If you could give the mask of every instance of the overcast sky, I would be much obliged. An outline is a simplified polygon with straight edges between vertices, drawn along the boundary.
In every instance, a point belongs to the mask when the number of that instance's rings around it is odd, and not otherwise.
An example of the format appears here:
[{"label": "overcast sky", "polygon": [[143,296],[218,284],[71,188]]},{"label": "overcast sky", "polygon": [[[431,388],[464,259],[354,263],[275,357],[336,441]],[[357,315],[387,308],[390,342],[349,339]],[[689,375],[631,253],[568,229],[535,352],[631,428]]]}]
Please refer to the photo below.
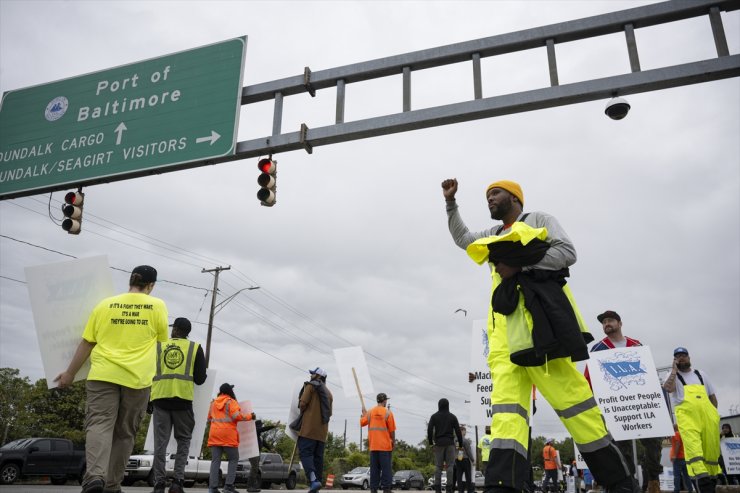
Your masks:
[{"label": "overcast sky", "polygon": [[[721,416],[740,410],[740,143],[740,83],[737,78],[627,97],[633,108],[624,121],[608,120],[601,101],[397,134],[279,155],[278,202],[274,208],[261,207],[256,198],[257,158],[86,188],[85,218],[80,236],[67,235],[48,216],[48,193],[0,203],[0,366],[17,368],[32,380],[44,377],[24,276],[24,267],[106,254],[111,267],[128,270],[141,263],[156,266],[161,280],[152,294],[166,300],[171,320],[182,315],[195,322],[191,338],[205,343],[212,276],[200,270],[231,265],[220,277],[219,301],[250,285],[262,289],[242,292],[216,315],[211,361],[220,381],[234,382],[239,399],[251,399],[259,416],[285,422],[294,381],[316,366],[326,367],[336,400],[331,430],[358,441],[359,399],[343,397],[332,354],[334,348],[362,345],[376,389],[390,395],[401,439],[416,444],[424,437],[426,420],[442,396],[451,400],[451,410],[466,422],[472,320],[486,317],[490,283],[487,267],[474,264],[450,239],[440,184],[448,176],[459,179],[458,205],[471,231],[492,226],[483,194],[489,182],[509,178],[523,185],[526,211],[543,210],[557,217],[577,247],[578,261],[571,269],[571,287],[596,339],[604,336],[595,316],[608,308],[621,314],[624,333],[650,346],[657,366],[670,365],[674,346],[687,346],[695,367],[703,369],[716,386]],[[244,82],[245,86],[301,74],[306,65],[315,71],[643,5],[630,1],[327,2],[0,1],[0,91],[15,90],[248,35]],[[635,31],[643,70],[716,57],[707,17]],[[630,69],[623,35],[617,35],[556,46],[561,84],[625,73]],[[545,48],[483,60],[483,97],[548,86],[549,82]],[[412,109],[470,100],[473,96],[470,63],[412,73]],[[401,75],[347,86],[346,122],[402,111]],[[335,90],[286,97],[283,132],[333,124]],[[272,102],[242,107],[239,129],[240,142],[272,133]],[[533,434],[567,436],[552,410],[540,403]],[[722,14],[731,54],[740,52],[740,13]],[[126,291],[128,274],[112,270],[116,291]],[[51,197],[52,214],[58,219],[61,191]]]}]

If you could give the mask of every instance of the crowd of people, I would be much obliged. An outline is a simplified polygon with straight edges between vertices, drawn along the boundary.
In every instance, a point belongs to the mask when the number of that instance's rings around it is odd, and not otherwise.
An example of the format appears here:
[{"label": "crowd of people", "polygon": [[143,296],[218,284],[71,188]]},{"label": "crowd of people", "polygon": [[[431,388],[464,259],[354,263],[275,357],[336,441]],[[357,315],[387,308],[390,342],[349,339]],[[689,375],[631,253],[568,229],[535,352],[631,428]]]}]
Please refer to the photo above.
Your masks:
[{"label": "crowd of people", "polygon": [[[614,442],[590,387],[590,380],[576,369],[575,362],[589,359],[587,344],[593,341],[568,285],[569,269],[576,261],[576,248],[557,219],[544,212],[524,212],[524,192],[519,184],[509,180],[494,181],[484,190],[491,218],[502,223],[472,233],[461,217],[456,199],[459,183],[452,177],[441,183],[448,219],[448,228],[454,242],[478,264],[487,264],[491,272],[492,294],[488,310],[487,334],[489,351],[487,360],[494,385],[491,400],[493,415],[485,480],[485,493],[516,493],[530,489],[531,484],[530,429],[530,391],[534,385],[551,405],[572,437],[588,467],[590,475],[610,493],[637,493],[641,491],[636,475],[631,441]],[[699,493],[713,493],[720,473],[719,416],[714,388],[706,373],[692,370],[687,348],[677,347],[674,351],[673,367],[663,389],[670,394],[678,430],[682,435],[688,475]],[[608,310],[598,316],[606,337],[592,346],[591,351],[640,346],[640,341],[622,335],[622,319],[615,311]],[[661,437],[640,439],[643,449],[644,486],[649,493],[659,493]],[[552,455],[551,443],[544,450],[545,486],[551,481],[559,466]]]},{"label": "crowd of people", "polygon": [[[593,341],[568,285],[569,269],[576,261],[576,248],[556,218],[544,212],[524,212],[524,192],[518,183],[507,180],[494,181],[485,190],[491,218],[502,223],[474,233],[463,222],[456,199],[457,179],[448,179],[441,182],[452,240],[478,264],[489,264],[493,293],[487,313],[488,363],[494,384],[491,399],[492,421],[480,443],[486,493],[517,493],[531,490],[532,476],[530,412],[531,392],[534,385],[556,411],[588,466],[588,476],[611,493],[640,493],[631,441],[614,442],[591,390],[589,376],[580,373],[574,363],[589,358],[588,344]],[[165,493],[165,450],[173,431],[177,444],[174,472],[168,493],[182,493],[185,465],[194,425],[193,402],[194,386],[206,381],[206,360],[200,345],[187,339],[191,327],[188,319],[176,318],[167,336],[167,309],[163,300],[150,296],[157,279],[157,270],[144,264],[132,270],[128,292],[102,300],[92,312],[69,367],[55,378],[61,388],[69,385],[88,357],[86,436],[87,469],[83,481],[82,493],[119,493],[125,465],[148,403],[153,416],[155,451],[153,493]],[[687,348],[675,347],[673,366],[663,388],[670,395],[676,423],[671,454],[678,493],[684,480],[689,492],[713,493],[724,466],[720,456],[719,417],[714,387],[707,373],[692,368]],[[312,493],[323,487],[323,459],[333,399],[326,385],[327,371],[316,367],[298,397],[300,417],[288,425],[298,434],[296,446]],[[430,418],[426,437],[434,452],[436,492],[441,493],[441,473],[446,469],[448,493],[456,482],[460,493],[472,492],[476,459],[473,446],[445,399],[439,399],[438,410]],[[224,383],[209,408],[209,445],[213,457],[208,492],[217,493],[221,458],[229,460],[223,492],[233,492],[239,442],[237,422],[257,420],[254,413],[242,413],[231,384]],[[375,408],[362,410],[360,426],[367,426],[370,457],[370,489],[389,493],[392,486],[391,456],[395,443],[396,420],[387,406],[388,396],[380,392]],[[597,316],[606,337],[592,345],[590,352],[641,345],[640,341],[623,335],[621,315],[610,309]],[[642,438],[644,491],[659,493],[661,438]],[[551,439],[544,448],[545,488],[557,482],[559,459]],[[248,492],[260,491],[255,481],[260,458],[251,457],[252,477]],[[721,430],[723,438],[733,436],[729,425]]]},{"label": "crowd of people", "polygon": [[[120,493],[126,464],[133,449],[135,438],[146,411],[152,414],[154,457],[152,469],[154,484],[153,493],[164,493],[167,485],[165,466],[168,442],[173,435],[177,444],[173,474],[167,493],[184,493],[184,472],[195,422],[193,407],[194,386],[203,384],[207,377],[207,362],[201,345],[187,339],[192,327],[190,321],[181,317],[175,318],[168,337],[168,312],[164,301],[151,295],[157,281],[157,270],[145,264],[134,268],[130,275],[128,292],[104,299],[95,306],[88,320],[77,348],[67,368],[53,379],[60,388],[69,387],[88,358],[91,366],[86,381],[87,398],[85,427],[87,468],[82,481],[82,493]],[[303,467],[310,481],[310,490],[315,493],[321,486],[324,444],[327,438],[333,398],[325,384],[327,375],[325,370],[316,368],[309,371],[310,377],[301,390],[299,398],[299,418],[292,425],[298,435],[297,446]],[[234,492],[240,435],[237,429],[238,421],[256,421],[256,414],[243,412],[234,394],[234,385],[223,383],[209,407],[207,420],[209,424],[208,444],[212,458],[209,481],[209,493],[219,493],[220,464],[224,456],[228,462],[223,493]],[[249,457],[252,468],[248,492],[260,492],[257,478],[259,458]],[[256,435],[258,453],[261,434],[272,428],[256,422]]]}]

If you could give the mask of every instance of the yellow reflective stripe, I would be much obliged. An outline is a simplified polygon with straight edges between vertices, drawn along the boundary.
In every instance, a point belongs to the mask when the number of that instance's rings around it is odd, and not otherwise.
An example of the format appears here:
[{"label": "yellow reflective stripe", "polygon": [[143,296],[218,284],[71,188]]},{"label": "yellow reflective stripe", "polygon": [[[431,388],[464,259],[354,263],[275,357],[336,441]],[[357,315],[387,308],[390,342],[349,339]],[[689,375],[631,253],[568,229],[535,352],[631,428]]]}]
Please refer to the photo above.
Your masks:
[{"label": "yellow reflective stripe", "polygon": [[176,379],[178,380],[193,381],[193,376],[191,375],[168,374],[167,374],[165,375],[158,375],[153,378],[153,381],[168,380]]},{"label": "yellow reflective stripe", "polygon": [[195,342],[191,341],[190,342],[187,353],[186,360],[185,375],[190,375],[192,381],[192,371],[191,366],[193,362],[193,353],[195,349]]},{"label": "yellow reflective stripe", "polygon": [[156,366],[156,371],[155,376],[152,381],[159,379],[157,378],[162,375],[161,360],[161,341],[157,341],[156,346],[157,355]]}]

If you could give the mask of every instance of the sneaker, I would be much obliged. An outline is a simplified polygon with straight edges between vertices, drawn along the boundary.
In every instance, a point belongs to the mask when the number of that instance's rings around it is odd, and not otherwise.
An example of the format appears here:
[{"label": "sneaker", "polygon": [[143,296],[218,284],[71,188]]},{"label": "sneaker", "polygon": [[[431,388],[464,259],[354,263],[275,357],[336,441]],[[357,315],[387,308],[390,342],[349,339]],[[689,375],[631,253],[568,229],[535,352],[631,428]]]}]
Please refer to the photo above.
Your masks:
[{"label": "sneaker", "polygon": [[159,482],[154,485],[154,488],[152,492],[153,493],[165,493],[165,489],[166,485],[164,482]]},{"label": "sneaker", "polygon": [[103,493],[105,486],[105,481],[101,478],[96,478],[86,483],[82,488],[82,493]]},{"label": "sneaker", "polygon": [[224,485],[224,490],[223,488],[224,493],[238,493],[238,490],[233,486],[235,485]]},{"label": "sneaker", "polygon": [[314,493],[318,491],[322,486],[320,482],[318,481],[314,481],[310,483],[309,493]]},{"label": "sneaker", "polygon": [[182,480],[176,479],[175,478],[172,482],[168,491],[168,493],[184,493],[183,483]]},{"label": "sneaker", "polygon": [[261,492],[261,489],[255,486],[250,486],[247,488],[247,492],[250,493],[257,493]]}]

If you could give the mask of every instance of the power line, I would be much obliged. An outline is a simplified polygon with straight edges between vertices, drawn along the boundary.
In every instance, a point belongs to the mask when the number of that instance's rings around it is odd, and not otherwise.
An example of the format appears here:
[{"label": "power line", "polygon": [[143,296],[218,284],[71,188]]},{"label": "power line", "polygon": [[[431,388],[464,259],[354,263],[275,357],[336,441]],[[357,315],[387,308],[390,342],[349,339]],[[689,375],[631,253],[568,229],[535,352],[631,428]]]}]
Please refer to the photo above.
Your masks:
[{"label": "power line", "polygon": [[[21,240],[2,234],[0,234],[0,237],[4,238],[24,244],[51,252],[55,253],[75,259],[78,259],[78,257],[45,247],[25,241]],[[172,284],[193,289],[202,290],[207,292],[211,292],[207,288],[203,288],[164,279],[158,279],[157,283],[160,282]],[[119,271],[130,274],[131,271],[124,269],[111,266],[110,265],[110,269]]]},{"label": "power line", "polygon": [[[260,291],[303,319],[349,345],[354,346],[357,344],[335,333],[326,327],[312,319],[284,301],[276,295],[272,293],[269,289],[264,288]],[[451,388],[441,385],[437,382],[432,381],[417,375],[394,364],[364,349],[363,350],[366,354],[408,375],[435,387],[447,390],[463,396],[467,396],[467,394]]]},{"label": "power line", "polygon": [[[355,346],[356,344],[341,336],[316,321],[264,287],[261,291],[270,299],[290,312],[348,345]],[[363,350],[367,355],[407,375],[434,387],[436,389],[443,389],[452,392],[456,394],[465,396],[466,394],[457,390],[441,385],[437,382],[425,378],[415,374],[376,355],[364,349]],[[132,233],[172,247],[165,249],[174,253],[192,258],[208,259],[208,257],[203,256],[193,252],[188,251],[177,246],[162,241],[155,238],[135,231],[98,216],[86,213],[89,216],[95,217]],[[178,261],[188,265],[200,267],[200,266],[156,252],[153,252],[132,244],[115,239],[92,230],[87,230],[92,234],[135,248],[167,258],[171,260]],[[280,325],[237,303],[241,307],[275,328],[284,332],[292,337],[296,337],[295,335]],[[297,329],[305,332],[305,330],[299,327],[274,311],[259,303],[251,301]],[[251,284],[262,285],[257,282],[238,269],[233,269]],[[166,280],[161,280],[164,282],[206,291],[206,296],[210,290]],[[9,202],[15,205],[22,208],[41,215],[43,214],[21,205],[14,202]],[[104,228],[116,232],[113,228],[93,221],[88,221]],[[214,259],[209,259],[219,263],[225,263]],[[186,254],[181,253],[176,250],[186,251]],[[235,289],[230,283],[223,282]],[[32,200],[41,203],[37,198]],[[315,348],[314,344],[306,343]],[[164,248],[157,245],[151,245],[160,248]],[[67,255],[73,258],[77,257]]]},{"label": "power line", "polygon": [[[124,231],[166,246],[167,248],[160,246],[158,247],[180,254],[184,256],[188,256],[196,260],[205,260],[210,263],[224,263],[219,261],[186,249],[178,245],[172,244],[151,236],[121,225],[115,222],[94,214],[86,210],[85,215],[86,218],[92,217],[110,224]],[[90,220],[94,224],[109,229],[114,232],[119,233],[113,228]],[[40,203],[41,201],[32,196],[28,198]],[[62,201],[56,201],[61,205]],[[50,195],[50,203],[51,201],[51,193]]]},{"label": "power line", "polygon": [[38,245],[26,241],[20,240],[0,233],[0,237],[1,237],[37,248],[62,255],[68,257],[72,258],[77,259],[75,256],[68,254],[52,249]]},{"label": "power line", "polygon": [[[268,356],[304,373],[305,373],[305,369],[301,368],[259,347],[236,335],[213,324],[213,328],[251,347]],[[427,419],[427,417],[406,409],[394,405],[394,409],[399,409],[409,414],[420,418]],[[343,390],[343,387],[335,382],[329,381],[327,384]],[[202,325],[207,325],[206,323],[200,322],[195,322]]]},{"label": "power line", "polygon": [[24,284],[26,284],[26,281],[24,281],[12,278],[7,276],[1,275],[0,274],[0,278],[1,278],[13,281]]}]

